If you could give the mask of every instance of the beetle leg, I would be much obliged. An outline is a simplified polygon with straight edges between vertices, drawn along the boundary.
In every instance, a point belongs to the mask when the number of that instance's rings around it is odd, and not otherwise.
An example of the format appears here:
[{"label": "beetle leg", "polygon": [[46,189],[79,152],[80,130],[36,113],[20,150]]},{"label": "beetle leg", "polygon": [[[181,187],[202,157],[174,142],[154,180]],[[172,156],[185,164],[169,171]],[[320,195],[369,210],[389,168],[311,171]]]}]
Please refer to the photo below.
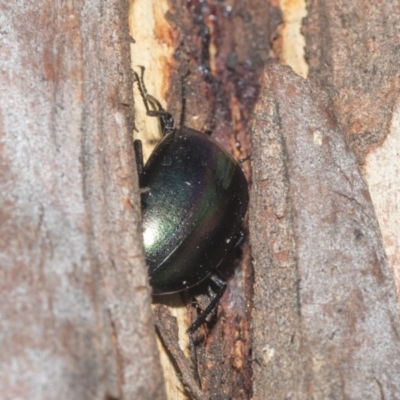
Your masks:
[{"label": "beetle leg", "polygon": [[207,317],[213,310],[217,305],[224,292],[226,288],[226,281],[221,278],[215,273],[212,273],[209,277],[215,284],[219,289],[208,305],[200,314],[189,328],[187,332],[192,335],[200,326],[206,319]]},{"label": "beetle leg", "polygon": [[204,309],[192,324],[187,331],[189,338],[190,348],[192,355],[194,365],[195,375],[199,382],[200,382],[197,369],[197,356],[195,344],[193,337],[194,332],[199,328],[201,324],[205,321],[209,314],[213,312],[217,306],[219,301],[224,293],[226,288],[226,281],[221,278],[215,273],[214,273],[209,276],[209,278],[218,288],[207,307]]},{"label": "beetle leg", "polygon": [[172,114],[162,109],[158,109],[160,110],[147,110],[146,114],[149,116],[154,117],[158,117],[160,121],[162,133],[164,136],[174,131],[174,120]]},{"label": "beetle leg", "polygon": [[134,140],[134,149],[137,167],[139,182],[139,188],[142,188],[143,186],[144,171],[143,154],[142,144],[141,140]]},{"label": "beetle leg", "polygon": [[238,159],[238,164],[242,164],[242,163],[251,159],[252,155],[251,154],[247,156],[246,157],[239,160]]},{"label": "beetle leg", "polygon": [[[207,295],[209,299],[210,302],[215,298],[217,294],[213,289],[211,285],[208,285],[207,290]],[[216,315],[216,311],[217,307],[216,307],[210,312],[208,320],[209,321]]]}]

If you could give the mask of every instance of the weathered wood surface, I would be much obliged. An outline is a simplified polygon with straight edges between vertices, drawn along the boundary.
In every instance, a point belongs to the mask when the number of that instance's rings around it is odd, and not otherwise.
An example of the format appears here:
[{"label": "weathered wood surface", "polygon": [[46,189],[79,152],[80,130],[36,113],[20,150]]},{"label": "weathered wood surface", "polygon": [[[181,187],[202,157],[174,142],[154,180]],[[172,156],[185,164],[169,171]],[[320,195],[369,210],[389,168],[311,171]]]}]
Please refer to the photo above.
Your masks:
[{"label": "weathered wood surface", "polygon": [[164,391],[150,307],[150,293],[142,254],[139,199],[132,147],[132,82],[130,70],[127,2],[109,0],[103,1],[50,2],[44,0],[33,2],[2,2],[0,16],[0,91],[1,95],[0,110],[0,284],[2,300],[0,304],[0,390],[2,399],[163,399]]},{"label": "weathered wood surface", "polygon": [[400,24],[400,4],[399,0],[379,2],[372,0],[356,0],[344,2],[334,2],[310,0],[307,3],[307,17],[304,22],[303,31],[306,43],[306,55],[310,69],[309,78],[316,82],[328,92],[332,101],[332,105],[349,143],[362,165],[381,227],[385,249],[396,280],[400,306],[400,242],[399,238],[400,224],[400,185],[398,177],[400,170],[400,70],[398,66],[400,62],[400,32],[398,28]]},{"label": "weathered wood surface", "polygon": [[400,85],[400,72],[398,66],[400,59],[400,33],[398,28],[400,16],[400,4],[398,0],[378,2],[373,0],[355,0],[348,2],[334,2],[314,0],[307,0],[307,15],[303,30],[306,40],[306,55],[309,65],[309,77],[327,90],[333,102],[333,106],[351,146],[358,156],[359,161],[364,161],[367,152],[382,143],[387,135],[395,102],[399,95]]},{"label": "weathered wood surface", "polygon": [[366,184],[361,174],[354,155],[347,145],[326,94],[296,75],[287,67],[270,64],[265,71],[261,93],[255,111],[253,123],[253,184],[250,214],[250,234],[255,273],[253,324],[254,388],[254,399],[329,399],[400,399],[400,327],[393,276],[384,253],[379,228]]}]

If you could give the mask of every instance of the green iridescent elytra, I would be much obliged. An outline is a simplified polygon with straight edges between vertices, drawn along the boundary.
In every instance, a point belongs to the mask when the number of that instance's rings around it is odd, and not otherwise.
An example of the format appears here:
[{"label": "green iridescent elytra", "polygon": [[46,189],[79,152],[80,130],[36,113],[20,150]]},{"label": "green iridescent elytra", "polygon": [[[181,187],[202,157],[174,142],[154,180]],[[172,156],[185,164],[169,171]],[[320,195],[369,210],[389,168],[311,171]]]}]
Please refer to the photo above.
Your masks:
[{"label": "green iridescent elytra", "polygon": [[205,279],[218,266],[237,239],[248,202],[248,191],[247,182],[239,165],[232,156],[215,141],[206,134],[184,127],[167,134],[161,141],[151,155],[144,168],[143,179],[142,209],[143,215],[144,243],[151,284],[155,294],[169,293],[183,290],[196,284]]}]

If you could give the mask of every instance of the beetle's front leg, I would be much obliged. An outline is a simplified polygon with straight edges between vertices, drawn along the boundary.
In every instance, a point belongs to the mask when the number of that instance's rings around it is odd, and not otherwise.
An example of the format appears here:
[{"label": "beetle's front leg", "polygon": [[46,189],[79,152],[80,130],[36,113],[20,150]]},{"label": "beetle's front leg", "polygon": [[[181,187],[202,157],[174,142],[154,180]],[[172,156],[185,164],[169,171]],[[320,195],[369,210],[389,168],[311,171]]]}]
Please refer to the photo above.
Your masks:
[{"label": "beetle's front leg", "polygon": [[142,144],[141,140],[136,139],[138,140],[134,140],[134,149],[137,167],[139,183],[139,188],[142,188],[143,186],[144,171],[143,154]]}]

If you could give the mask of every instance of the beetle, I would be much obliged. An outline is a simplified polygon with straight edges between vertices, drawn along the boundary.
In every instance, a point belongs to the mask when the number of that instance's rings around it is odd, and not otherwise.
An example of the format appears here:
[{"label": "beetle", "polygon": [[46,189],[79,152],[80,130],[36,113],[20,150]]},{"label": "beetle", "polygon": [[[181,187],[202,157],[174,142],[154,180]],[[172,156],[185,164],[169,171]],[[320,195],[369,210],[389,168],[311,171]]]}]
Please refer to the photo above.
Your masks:
[{"label": "beetle", "polygon": [[[224,148],[207,134],[184,126],[176,128],[171,114],[163,109],[158,101],[147,93],[143,80],[144,67],[141,77],[134,71],[134,77],[145,106],[147,115],[160,118],[163,133],[163,137],[151,154],[145,165],[143,164],[142,145],[140,140],[135,140],[134,144],[139,178],[139,185],[142,190],[141,199],[144,247],[150,282],[155,295],[183,291],[207,279],[214,283],[219,290],[215,293],[210,289],[212,299],[209,304],[200,314],[188,330],[192,354],[196,355],[192,335],[217,305],[226,287],[226,282],[217,274],[216,270],[232,247],[240,240],[242,221],[246,212],[249,197],[247,181],[239,164]],[[158,109],[150,109],[149,103]]]}]

